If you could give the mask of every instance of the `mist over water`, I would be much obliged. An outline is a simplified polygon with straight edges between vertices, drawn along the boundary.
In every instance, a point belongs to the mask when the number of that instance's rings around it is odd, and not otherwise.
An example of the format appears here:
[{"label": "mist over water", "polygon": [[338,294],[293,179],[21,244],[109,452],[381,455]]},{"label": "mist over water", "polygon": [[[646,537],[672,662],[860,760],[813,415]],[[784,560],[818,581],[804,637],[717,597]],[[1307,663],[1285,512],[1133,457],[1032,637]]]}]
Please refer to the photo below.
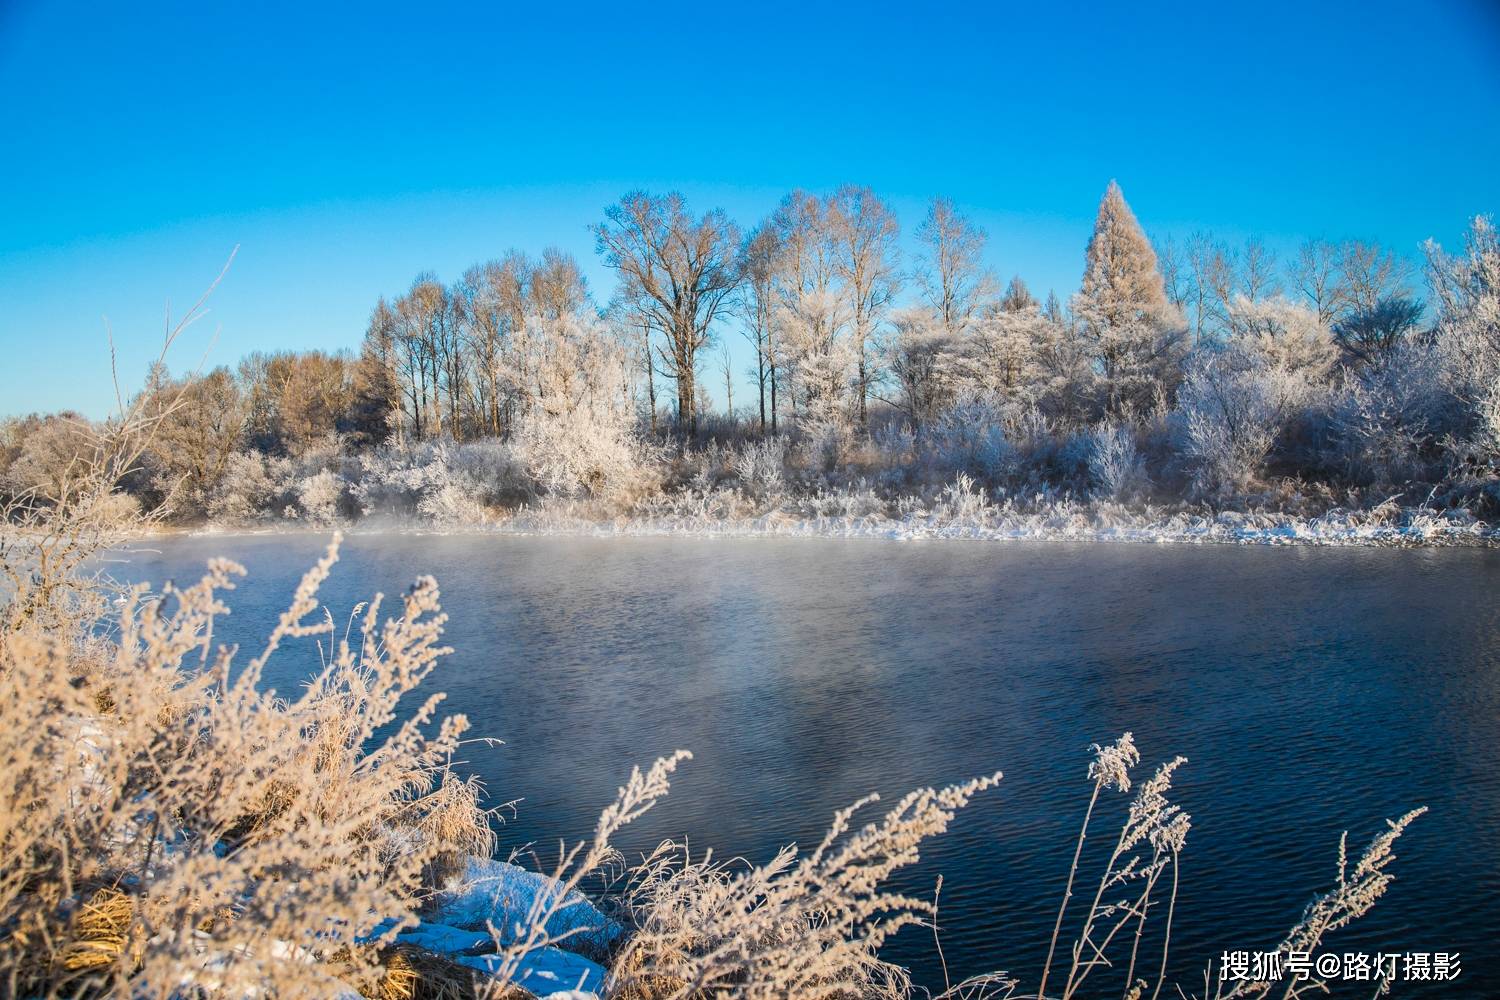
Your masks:
[{"label": "mist over water", "polygon": [[[500,746],[471,745],[466,766],[484,777],[493,803],[521,800],[501,831],[502,850],[529,845],[550,865],[560,838],[584,838],[632,766],[679,747],[694,751],[665,802],[619,840],[632,856],[668,837],[687,837],[696,849],[765,862],[782,843],[816,844],[834,811],[875,790],[887,805],[907,789],[1004,770],[1002,785],[974,802],[898,884],[925,896],[942,873],[942,947],[953,978],[1001,967],[1034,990],[1088,794],[1088,746],[1132,729],[1144,757],[1138,778],[1177,753],[1187,756],[1174,796],[1192,816],[1173,937],[1171,973],[1190,991],[1223,949],[1270,950],[1336,873],[1338,835],[1348,828],[1353,855],[1392,818],[1419,804],[1431,808],[1397,844],[1396,883],[1368,917],[1324,941],[1332,951],[1460,951],[1463,971],[1458,985],[1397,984],[1402,996],[1500,993],[1500,772],[1493,753],[1500,740],[1500,551],[1265,548],[811,540],[581,539],[395,535],[353,535],[322,595],[338,620],[378,590],[397,597],[419,572],[438,577],[454,649],[427,684]],[[231,556],[250,570],[215,638],[255,650],[326,539],[310,535],[189,537],[155,542],[112,570],[126,579],[195,580],[209,555]],[[886,952],[928,986],[943,984],[930,933],[907,929]],[[276,654],[266,680],[290,696],[319,661],[310,640]],[[1106,852],[1128,797],[1109,792],[1089,846]],[[1124,970],[1098,969],[1089,980],[1105,996],[1123,992]],[[1083,909],[1098,871],[1085,856]]]}]

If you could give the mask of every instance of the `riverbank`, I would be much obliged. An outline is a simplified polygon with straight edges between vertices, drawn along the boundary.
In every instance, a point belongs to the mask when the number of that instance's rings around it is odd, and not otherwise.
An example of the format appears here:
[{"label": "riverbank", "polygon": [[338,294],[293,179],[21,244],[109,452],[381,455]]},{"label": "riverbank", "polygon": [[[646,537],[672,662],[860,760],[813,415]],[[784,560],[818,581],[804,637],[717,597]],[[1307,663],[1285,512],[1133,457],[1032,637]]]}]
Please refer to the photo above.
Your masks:
[{"label": "riverbank", "polygon": [[1269,512],[1137,509],[1115,504],[1064,501],[1035,510],[977,502],[924,508],[914,503],[897,515],[878,510],[775,509],[748,517],[708,505],[695,509],[665,509],[648,513],[610,516],[577,504],[499,512],[477,521],[373,518],[349,522],[283,521],[233,524],[215,524],[163,529],[170,534],[210,535],[263,534],[293,531],[391,532],[453,534],[464,532],[595,537],[859,538],[904,541],[944,540],[1185,544],[1357,546],[1500,546],[1500,527],[1461,511],[1382,505],[1366,510],[1336,508],[1314,516]]}]

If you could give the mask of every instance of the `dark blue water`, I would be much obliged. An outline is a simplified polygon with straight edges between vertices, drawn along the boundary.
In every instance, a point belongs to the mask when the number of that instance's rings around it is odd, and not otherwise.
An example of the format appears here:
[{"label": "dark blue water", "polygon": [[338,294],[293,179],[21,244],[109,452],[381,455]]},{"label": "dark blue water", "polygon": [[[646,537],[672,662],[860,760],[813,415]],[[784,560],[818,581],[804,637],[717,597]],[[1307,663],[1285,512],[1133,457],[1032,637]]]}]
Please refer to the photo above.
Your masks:
[{"label": "dark blue water", "polygon": [[[679,747],[693,750],[668,799],[622,839],[636,853],[671,835],[720,854],[766,860],[782,842],[816,843],[833,811],[872,790],[884,795],[1004,769],[1002,785],[974,802],[899,885],[926,894],[941,872],[943,948],[953,976],[1006,968],[1034,990],[1087,797],[1087,745],[1133,729],[1148,766],[1183,753],[1176,797],[1193,817],[1173,938],[1171,975],[1201,993],[1202,969],[1226,949],[1271,949],[1334,875],[1340,831],[1359,849],[1391,818],[1418,804],[1431,809],[1398,844],[1397,882],[1369,917],[1325,941],[1330,950],[1461,952],[1462,978],[1448,989],[1400,985],[1401,995],[1500,996],[1500,551],[1340,550],[804,540],[611,540],[369,535],[351,538],[323,596],[337,616],[378,590],[395,596],[420,572],[438,576],[456,650],[429,682],[501,748],[472,747],[466,765],[484,776],[494,801],[521,800],[501,839],[554,858],[558,837],[583,838],[632,765]],[[129,578],[188,580],[211,554],[235,557],[251,571],[218,635],[251,646],[267,629],[325,540],[310,536],[172,539],[120,568]],[[943,980],[929,933],[906,930],[887,953],[930,985]],[[318,661],[311,645],[279,653],[268,676],[288,692]],[[1124,972],[1101,969],[1090,981],[1102,997],[1123,992]],[[1101,804],[1096,847],[1126,805],[1118,795]]]}]

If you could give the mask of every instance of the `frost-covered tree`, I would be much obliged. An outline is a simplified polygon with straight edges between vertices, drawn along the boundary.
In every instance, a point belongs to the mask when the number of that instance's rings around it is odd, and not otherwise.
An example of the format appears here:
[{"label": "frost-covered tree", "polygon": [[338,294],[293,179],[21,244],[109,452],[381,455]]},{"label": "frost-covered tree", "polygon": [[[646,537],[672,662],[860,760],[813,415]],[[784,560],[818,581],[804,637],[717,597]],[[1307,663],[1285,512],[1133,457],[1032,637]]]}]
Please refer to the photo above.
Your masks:
[{"label": "frost-covered tree", "polygon": [[635,190],[606,210],[606,221],[593,227],[598,251],[608,266],[613,268],[667,342],[662,354],[677,388],[679,424],[695,435],[697,430],[696,366],[698,352],[708,341],[713,323],[725,309],[740,280],[740,230],[720,208],[696,218],[691,214],[681,193],[658,196]]},{"label": "frost-covered tree", "polygon": [[1089,419],[1096,376],[1094,362],[1087,343],[1075,333],[1071,319],[1057,305],[1056,296],[1050,296],[1048,303],[1033,322],[1021,313],[1022,320],[1030,326],[1030,344],[1035,382],[1030,392],[1042,414],[1064,426],[1077,426]]},{"label": "frost-covered tree", "polygon": [[451,436],[459,435],[457,413],[459,398],[466,392],[465,373],[460,350],[461,338],[454,298],[434,273],[426,272],[417,276],[409,291],[395,302],[398,340],[403,344],[408,360],[408,376],[415,381],[413,397],[416,401],[414,415],[417,436],[428,435],[443,437],[445,432]]},{"label": "frost-covered tree", "polygon": [[1309,308],[1313,310],[1322,324],[1331,325],[1347,308],[1347,294],[1339,270],[1339,251],[1337,246],[1325,240],[1313,239],[1304,242],[1299,248],[1296,256],[1289,266],[1289,275],[1294,291],[1302,296]]},{"label": "frost-covered tree", "polygon": [[1286,416],[1276,384],[1285,376],[1269,369],[1263,358],[1239,344],[1223,348],[1206,348],[1195,353],[1187,364],[1184,380],[1178,394],[1178,414],[1182,451],[1192,470],[1193,491],[1201,495],[1225,495],[1240,492],[1255,482]]},{"label": "frost-covered tree", "polygon": [[1469,423],[1493,462],[1500,458],[1500,236],[1489,217],[1473,219],[1462,255],[1450,256],[1431,240],[1425,247],[1428,262],[1429,282],[1437,311],[1432,348],[1438,355],[1444,383],[1466,411]]},{"label": "frost-covered tree", "polygon": [[241,389],[227,368],[220,367],[200,376],[191,375],[181,380],[154,379],[147,399],[141,402],[145,412],[157,414],[158,425],[142,462],[152,478],[155,490],[162,498],[169,498],[176,512],[203,513],[213,487],[223,475],[231,456],[243,446],[247,410]]},{"label": "frost-covered tree", "polygon": [[1202,345],[1221,336],[1227,324],[1224,308],[1234,299],[1236,262],[1234,253],[1224,242],[1205,232],[1196,232],[1188,238],[1184,254],[1187,273],[1185,284],[1187,311],[1192,317],[1193,340],[1196,345]]},{"label": "frost-covered tree", "polygon": [[1099,206],[1093,233],[1087,248],[1084,278],[1073,309],[1079,333],[1090,347],[1100,381],[1100,403],[1107,414],[1118,415],[1147,408],[1159,392],[1170,392],[1176,383],[1185,330],[1180,314],[1167,300],[1154,249],[1129,208],[1117,183],[1112,180]]},{"label": "frost-covered tree", "polygon": [[1034,308],[1039,309],[1041,304],[1037,301],[1030,291],[1025,282],[1018,274],[1011,278],[999,303],[999,308],[1003,311],[1011,313],[1019,313]]},{"label": "frost-covered tree", "polygon": [[389,393],[366,373],[359,373],[359,363],[347,353],[303,352],[252,353],[239,363],[238,382],[246,404],[245,432],[251,446],[278,453],[297,455],[326,447],[329,442],[363,429],[362,439],[379,438],[379,428],[357,426],[357,419],[384,423],[380,400],[360,398],[362,393]]},{"label": "frost-covered tree", "polygon": [[936,315],[938,321],[950,335],[959,335],[966,331],[970,323],[987,311],[995,294],[995,278],[982,261],[987,238],[986,231],[957,211],[951,199],[935,198],[917,234],[923,249],[922,261],[918,271],[918,281],[925,299]]},{"label": "frost-covered tree", "polygon": [[1407,260],[1377,243],[1359,240],[1349,240],[1340,245],[1338,253],[1338,272],[1349,311],[1374,311],[1382,300],[1406,295],[1411,275],[1411,265]]},{"label": "frost-covered tree", "polygon": [[956,381],[955,389],[976,393],[1003,405],[1009,414],[1019,414],[1040,406],[1055,416],[1072,416],[1071,402],[1090,388],[1089,361],[1078,353],[1076,341],[1064,326],[1051,320],[1035,305],[1018,310],[996,309],[974,323],[966,336],[957,339],[951,349],[953,359],[945,368]]},{"label": "frost-covered tree", "polygon": [[1055,290],[1049,290],[1047,298],[1041,309],[1043,316],[1060,326],[1067,326],[1071,321]]},{"label": "frost-covered tree", "polygon": [[538,385],[536,406],[522,421],[514,439],[517,452],[538,484],[548,493],[565,496],[613,497],[628,491],[640,480],[642,459],[632,432],[634,416],[629,389],[633,376],[629,352],[612,336],[608,324],[587,312],[569,311],[555,318],[535,314],[527,319],[527,338],[537,346],[532,373]]},{"label": "frost-covered tree", "polygon": [[926,427],[951,398],[953,389],[950,367],[956,341],[931,310],[923,307],[909,307],[897,311],[881,346],[886,368],[897,389],[897,403],[915,428]]},{"label": "frost-covered tree", "polygon": [[1241,296],[1230,306],[1230,321],[1233,332],[1231,341],[1263,359],[1269,367],[1298,375],[1310,380],[1325,379],[1338,359],[1338,348],[1331,330],[1319,318],[1316,312],[1280,296],[1256,300]]},{"label": "frost-covered tree", "polygon": [[1227,344],[1201,346],[1190,359],[1178,395],[1177,419],[1183,436],[1182,449],[1192,469],[1194,491],[1202,494],[1229,494],[1244,490],[1259,478],[1268,455],[1291,420],[1327,396],[1329,376],[1339,356],[1331,333],[1312,310],[1279,296],[1254,301],[1243,295],[1231,304],[1228,314],[1232,331]]},{"label": "frost-covered tree", "polygon": [[1339,345],[1353,362],[1364,365],[1383,365],[1389,362],[1400,343],[1418,329],[1424,309],[1423,302],[1404,296],[1391,296],[1378,299],[1370,306],[1356,308],[1333,324],[1333,333]]},{"label": "frost-covered tree", "polygon": [[518,340],[526,312],[526,287],[529,282],[530,263],[523,254],[513,250],[503,258],[472,267],[466,271],[454,290],[458,314],[473,375],[474,404],[482,429],[492,437],[507,432],[514,417],[516,400],[506,392],[500,376],[508,364],[506,357],[520,348]]},{"label": "frost-covered tree", "polygon": [[577,260],[571,254],[556,247],[548,247],[543,250],[540,259],[530,268],[528,293],[531,312],[548,320],[559,320],[572,314],[582,314],[590,304],[587,281]]},{"label": "frost-covered tree", "polygon": [[1251,237],[1246,242],[1243,249],[1239,271],[1236,299],[1243,298],[1253,303],[1281,294],[1282,288],[1279,278],[1276,254],[1258,237]]},{"label": "frost-covered tree", "polygon": [[65,492],[65,485],[91,454],[94,430],[90,420],[73,411],[64,411],[53,414],[33,414],[0,422],[0,497],[25,503],[48,503]]},{"label": "frost-covered tree", "polygon": [[786,374],[794,408],[805,423],[841,424],[846,420],[845,401],[854,379],[858,353],[847,332],[854,312],[849,287],[841,278],[840,242],[835,235],[835,221],[831,200],[800,190],[787,194],[768,221],[776,234],[777,252],[775,275],[776,304],[774,320],[778,333],[778,362]]},{"label": "frost-covered tree", "polygon": [[1153,245],[1158,261],[1158,265],[1163,277],[1164,290],[1169,301],[1186,314],[1189,302],[1191,286],[1190,275],[1184,248],[1169,234],[1159,241],[1153,241]]},{"label": "frost-covered tree", "polygon": [[849,331],[856,360],[855,387],[860,427],[868,427],[867,402],[874,375],[870,354],[870,346],[899,288],[899,224],[891,208],[868,188],[845,185],[836,191],[829,204],[829,223],[835,247],[835,260],[849,306]]},{"label": "frost-covered tree", "polygon": [[755,373],[758,395],[760,432],[764,435],[768,429],[773,436],[777,431],[777,405],[778,373],[774,317],[776,269],[779,250],[775,228],[768,224],[759,227],[747,237],[741,255],[742,286],[736,305],[743,323],[742,332],[755,351]]}]

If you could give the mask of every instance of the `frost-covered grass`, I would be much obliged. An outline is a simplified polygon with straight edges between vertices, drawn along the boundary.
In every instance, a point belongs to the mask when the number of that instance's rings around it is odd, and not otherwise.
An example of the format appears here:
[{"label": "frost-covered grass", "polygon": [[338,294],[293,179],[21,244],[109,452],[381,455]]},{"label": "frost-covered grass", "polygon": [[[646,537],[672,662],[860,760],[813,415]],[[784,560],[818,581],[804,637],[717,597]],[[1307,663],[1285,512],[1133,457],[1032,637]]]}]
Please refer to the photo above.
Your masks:
[{"label": "frost-covered grass", "polygon": [[[868,493],[828,494],[759,511],[735,498],[691,496],[628,514],[617,514],[581,503],[561,503],[497,512],[466,522],[411,519],[365,521],[349,526],[348,531],[440,533],[476,532],[601,537],[863,538],[905,541],[942,540],[1188,544],[1367,546],[1500,545],[1500,528],[1460,511],[1439,511],[1389,503],[1370,509],[1335,508],[1320,514],[1303,516],[1272,511],[1220,511],[1129,505],[1107,501],[1066,499],[1029,504],[987,501],[961,480],[934,504],[913,500],[886,503]],[[245,528],[211,525],[193,529],[195,535],[247,533]],[[284,523],[250,530],[253,534],[300,529]]]},{"label": "frost-covered grass", "polygon": [[1459,512],[1443,513],[1391,505],[1370,510],[1337,509],[1306,518],[1271,512],[1198,512],[1146,507],[1136,508],[1114,503],[1064,500],[1029,508],[1013,503],[991,504],[964,493],[960,485],[950,497],[929,507],[913,502],[895,505],[896,511],[861,510],[858,496],[845,505],[811,504],[749,516],[726,516],[714,509],[682,509],[600,521],[570,509],[526,511],[490,525],[489,529],[539,534],[656,535],[875,538],[898,540],[963,539],[993,541],[1101,541],[1150,543],[1293,544],[1342,545],[1459,545],[1500,543],[1500,530]]}]

